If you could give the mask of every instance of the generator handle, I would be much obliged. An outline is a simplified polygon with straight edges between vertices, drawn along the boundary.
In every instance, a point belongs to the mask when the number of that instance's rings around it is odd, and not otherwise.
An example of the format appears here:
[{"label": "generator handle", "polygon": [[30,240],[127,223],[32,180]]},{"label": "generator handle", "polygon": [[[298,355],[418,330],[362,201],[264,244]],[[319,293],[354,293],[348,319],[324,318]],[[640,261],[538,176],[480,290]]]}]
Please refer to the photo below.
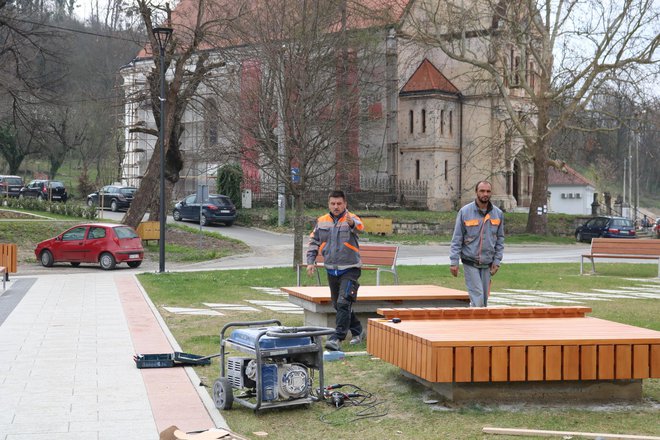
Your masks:
[{"label": "generator handle", "polygon": [[334,334],[335,330],[331,328],[324,327],[308,326],[303,327],[297,327],[285,328],[281,330],[269,330],[265,335],[272,337],[285,338],[311,337]]},{"label": "generator handle", "polygon": [[240,322],[232,322],[225,324],[220,333],[222,342],[224,339],[224,335],[227,329],[231,327],[241,327],[260,326],[268,324],[275,324],[281,327],[281,321],[275,319],[260,321]]}]

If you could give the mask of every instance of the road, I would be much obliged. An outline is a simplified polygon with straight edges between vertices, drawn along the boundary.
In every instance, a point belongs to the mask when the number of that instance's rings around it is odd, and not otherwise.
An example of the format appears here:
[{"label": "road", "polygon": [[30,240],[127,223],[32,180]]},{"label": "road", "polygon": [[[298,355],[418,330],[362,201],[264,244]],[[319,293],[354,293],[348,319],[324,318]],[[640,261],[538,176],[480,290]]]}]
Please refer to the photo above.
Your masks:
[{"label": "road", "polygon": [[[243,263],[248,267],[261,267],[265,265],[284,266],[292,264],[293,252],[293,235],[278,233],[234,225],[230,227],[222,226],[208,226],[203,228],[244,242],[253,250],[249,256],[229,257],[214,263],[224,267],[228,265],[234,266],[234,261]],[[571,245],[506,245],[504,263],[579,262],[580,255],[588,251],[589,244],[577,244]],[[400,245],[399,255],[397,261],[401,265],[440,264],[449,264],[449,244],[430,244],[428,245]],[[121,220],[122,214],[105,211],[104,217]],[[197,223],[185,223],[194,227],[198,227]],[[168,216],[168,222],[173,222],[172,218]]]},{"label": "road", "polygon": [[[272,267],[292,266],[293,256],[293,235],[273,232],[234,225],[230,227],[222,226],[207,226],[202,228],[246,243],[251,249],[250,253],[199,263],[166,263],[166,270],[179,271]],[[525,263],[579,262],[581,254],[588,252],[589,244],[575,244],[571,245],[505,245],[504,264]],[[435,244],[425,245],[400,245],[397,265],[449,264],[449,244]],[[54,269],[62,271],[73,269],[68,265],[57,265],[53,268],[42,268],[37,262],[33,264],[22,264],[19,271],[20,275],[42,273],[51,273]],[[130,271],[149,272],[158,270],[158,261],[145,261],[139,269],[130,269],[124,265],[118,265],[117,269]],[[124,213],[104,211],[103,218],[120,221]],[[98,270],[98,266],[81,267],[75,269],[77,274],[82,270]],[[185,223],[190,226],[198,227],[197,223]],[[168,216],[168,224],[175,221]]]}]

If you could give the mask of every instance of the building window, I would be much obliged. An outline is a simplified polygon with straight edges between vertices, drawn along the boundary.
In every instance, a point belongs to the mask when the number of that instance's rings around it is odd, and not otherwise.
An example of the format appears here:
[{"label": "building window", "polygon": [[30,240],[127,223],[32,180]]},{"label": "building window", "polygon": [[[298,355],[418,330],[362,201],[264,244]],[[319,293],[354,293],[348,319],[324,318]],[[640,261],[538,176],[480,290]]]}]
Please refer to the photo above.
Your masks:
[{"label": "building window", "polygon": [[453,131],[453,111],[450,111],[449,114],[449,134],[451,135]]},{"label": "building window", "polygon": [[421,112],[422,122],[421,120],[422,128],[422,133],[426,133],[426,110],[424,109],[423,108]]},{"label": "building window", "polygon": [[535,73],[534,69],[535,67],[533,62],[530,62],[529,65],[529,76],[528,81],[530,88],[534,89],[535,85]]},{"label": "building window", "polygon": [[440,115],[440,133],[443,134],[444,134],[444,127],[445,111],[443,110],[441,110]]},{"label": "building window", "polygon": [[444,162],[444,178],[446,182],[448,179],[448,162],[446,159]]},{"label": "building window", "polygon": [[420,160],[416,160],[415,165],[415,172],[416,180],[419,181],[420,179]]},{"label": "building window", "polygon": [[409,132],[412,134],[414,131],[414,115],[413,110],[410,110],[409,113]]}]

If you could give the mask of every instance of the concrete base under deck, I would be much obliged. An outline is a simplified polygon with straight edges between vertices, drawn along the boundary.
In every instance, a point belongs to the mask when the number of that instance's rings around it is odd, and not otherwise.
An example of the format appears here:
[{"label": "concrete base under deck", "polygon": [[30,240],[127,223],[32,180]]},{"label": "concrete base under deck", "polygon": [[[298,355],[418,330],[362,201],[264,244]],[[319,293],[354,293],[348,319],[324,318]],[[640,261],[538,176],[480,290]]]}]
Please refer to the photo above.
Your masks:
[{"label": "concrete base under deck", "polygon": [[414,375],[402,370],[404,376],[415,380],[432,390],[449,401],[460,403],[562,403],[570,404],[579,403],[613,403],[618,402],[637,403],[642,400],[642,379],[624,380],[563,381],[505,382],[463,383],[431,383]]}]

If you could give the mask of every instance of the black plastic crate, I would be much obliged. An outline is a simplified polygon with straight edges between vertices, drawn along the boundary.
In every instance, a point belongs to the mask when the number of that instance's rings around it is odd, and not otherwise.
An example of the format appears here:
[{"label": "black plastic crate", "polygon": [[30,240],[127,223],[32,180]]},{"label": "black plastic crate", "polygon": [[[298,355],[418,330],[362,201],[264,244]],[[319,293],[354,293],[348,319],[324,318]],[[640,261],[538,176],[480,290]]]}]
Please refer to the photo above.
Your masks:
[{"label": "black plastic crate", "polygon": [[210,357],[180,352],[173,352],[175,353],[159,354],[138,354],[134,356],[137,368],[165,368],[177,366],[192,365],[209,365],[211,361]]},{"label": "black plastic crate", "polygon": [[160,368],[173,367],[174,365],[173,354],[138,354],[134,356],[134,360],[136,363],[137,368]]}]

